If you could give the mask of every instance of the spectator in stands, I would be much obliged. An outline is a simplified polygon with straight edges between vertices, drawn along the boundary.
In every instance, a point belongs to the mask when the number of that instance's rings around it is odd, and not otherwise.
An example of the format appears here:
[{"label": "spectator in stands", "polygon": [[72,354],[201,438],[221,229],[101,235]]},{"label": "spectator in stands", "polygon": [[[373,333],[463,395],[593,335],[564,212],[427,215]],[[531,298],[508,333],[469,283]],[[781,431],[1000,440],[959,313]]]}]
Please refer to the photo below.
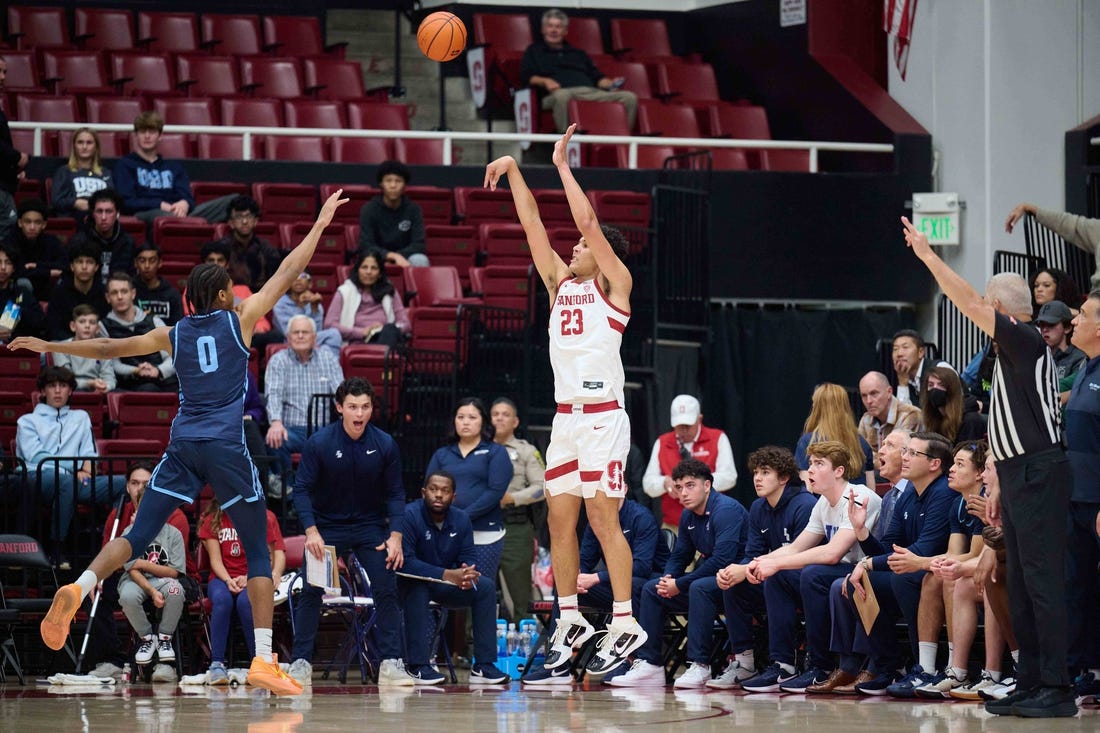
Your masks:
[{"label": "spectator in stands", "polygon": [[[667,612],[688,613],[687,659],[691,665],[677,682],[676,687],[701,687],[710,681],[710,658],[712,654],[714,623],[722,608],[722,590],[718,588],[717,572],[744,555],[749,514],[739,502],[712,490],[712,475],[707,465],[698,459],[689,458],[680,462],[673,471],[673,479],[678,487],[683,510],[676,542],[662,577],[646,582],[641,592],[639,621],[650,637],[637,651],[634,662],[629,671],[608,681],[610,685],[627,687],[665,684],[665,671],[661,663],[662,630]],[[744,670],[756,670],[751,642],[747,649],[739,649],[739,639],[733,644],[736,662]],[[686,570],[694,562],[693,571]],[[697,552],[702,558],[695,562]]]},{"label": "spectator in stands", "polygon": [[[175,669],[171,666],[176,660],[173,637],[187,603],[185,586],[187,547],[179,530],[168,521],[160,530],[138,558],[129,563],[118,582],[119,604],[131,626],[140,638],[134,658],[139,667],[150,664],[155,656],[158,662],[153,672],[152,681],[171,683],[176,681]],[[149,599],[155,608],[161,611],[155,632],[143,604]],[[139,510],[146,489],[141,489],[133,501]],[[133,526],[132,522],[121,534],[126,535]]]},{"label": "spectator in stands", "polygon": [[637,107],[637,98],[634,93],[620,89],[625,80],[621,77],[612,79],[600,72],[586,52],[569,44],[566,38],[569,20],[566,14],[557,8],[544,11],[541,22],[542,41],[537,41],[527,48],[521,62],[520,83],[543,90],[542,109],[552,111],[557,131],[564,133],[569,125],[568,102],[571,98],[582,100],[616,102],[622,103],[626,109],[629,127],[633,129]]},{"label": "spectator in stands", "polygon": [[361,250],[358,255],[346,281],[339,286],[333,297],[330,308],[324,318],[325,329],[337,329],[346,343],[374,343],[392,345],[400,343],[404,335],[411,331],[411,325],[401,297],[387,277],[385,271],[384,256],[380,250]]},{"label": "spectator in stands", "polygon": [[[147,313],[135,305],[136,294],[131,276],[123,272],[113,272],[108,279],[107,299],[112,309],[100,324],[100,336],[108,338],[127,338],[143,335],[166,325],[160,318]],[[132,391],[177,392],[179,387],[172,355],[166,351],[159,351],[148,354],[113,358],[111,362],[115,372],[119,389]]]},{"label": "spectator in stands", "polygon": [[41,199],[33,198],[22,201],[17,208],[17,227],[10,241],[19,253],[21,263],[16,272],[15,277],[33,288],[38,299],[45,299],[62,271],[65,254],[65,247],[57,237],[46,232],[48,220],[48,208]]},{"label": "spectator in stands", "polygon": [[323,328],[323,321],[325,313],[322,294],[312,291],[312,279],[310,273],[307,271],[300,274],[291,286],[289,291],[280,298],[273,310],[275,326],[281,333],[287,333],[289,329],[289,320],[296,315],[303,315],[313,320],[317,336],[317,345],[332,351],[338,357],[343,341],[340,332],[337,328]]},{"label": "spectator in stands", "polygon": [[426,247],[423,214],[419,205],[409,199],[405,192],[407,186],[411,179],[411,172],[408,167],[399,161],[389,160],[380,164],[377,171],[377,179],[382,196],[375,196],[362,207],[360,217],[359,255],[371,249],[381,249],[385,251],[385,262],[405,267],[412,266],[429,266],[430,262],[425,253]]},{"label": "spectator in stands", "polygon": [[109,310],[104,283],[97,275],[101,265],[101,253],[98,245],[90,242],[71,245],[68,252],[69,268],[70,272],[62,276],[50,294],[46,316],[46,330],[48,339],[54,341],[66,340],[71,334],[69,324],[73,310],[77,305],[88,304],[94,308],[102,320]]},{"label": "spectator in stands", "polygon": [[516,437],[515,432],[520,423],[516,403],[505,397],[497,397],[490,407],[490,416],[494,432],[494,442],[504,447],[512,464],[512,474],[507,491],[500,501],[503,512],[506,532],[501,563],[501,572],[511,603],[510,621],[516,622],[527,615],[532,593],[532,564],[535,555],[536,527],[545,523],[545,464],[537,448],[526,440]]},{"label": "spectator in stands", "polygon": [[418,684],[437,684],[446,679],[431,664],[433,654],[428,641],[434,638],[429,603],[434,602],[446,608],[468,608],[470,612],[475,661],[470,670],[469,685],[507,684],[511,677],[496,667],[496,585],[493,578],[479,572],[476,562],[473,525],[468,514],[453,504],[456,494],[454,477],[444,470],[427,475],[421,499],[405,506],[402,538],[405,573],[419,578],[403,577],[398,578],[398,592],[405,619],[405,641],[407,648],[408,671]]},{"label": "spectator in stands", "polygon": [[316,332],[313,320],[305,316],[295,316],[290,319],[287,335],[289,347],[274,354],[268,362],[265,373],[265,386],[269,427],[266,436],[266,445],[274,451],[279,473],[285,475],[291,468],[291,454],[302,450],[307,437],[310,402],[314,394],[332,394],[344,379],[338,359],[328,349],[316,349]]},{"label": "spectator in stands", "polygon": [[[812,443],[807,449],[810,459],[807,483],[809,490],[818,496],[805,527],[791,542],[750,561],[743,571],[750,584],[763,584],[769,629],[769,654],[782,672],[774,682],[785,692],[831,692],[840,686],[853,684],[856,677],[834,668],[829,649],[829,588],[835,579],[843,577],[863,555],[847,515],[847,504],[854,499],[867,505],[869,522],[879,521],[881,501],[875,492],[863,485],[849,483],[846,462],[852,460],[848,448],[837,440]],[[796,675],[793,664],[799,607],[803,609],[806,627],[806,658],[804,672]],[[770,686],[764,672],[748,691],[764,691]],[[751,670],[738,669],[738,678],[752,677]],[[728,569],[723,580],[728,583],[738,576]],[[891,443],[888,435],[883,446]]]},{"label": "spectator in stands", "polygon": [[238,195],[231,199],[228,206],[229,215],[228,220],[229,234],[217,241],[229,247],[228,270],[234,283],[247,284],[253,292],[259,291],[267,280],[277,269],[282,259],[281,253],[266,240],[256,235],[255,228],[260,219],[260,207],[254,199],[248,196]]},{"label": "spectator in stands", "polygon": [[134,275],[134,255],[135,247],[132,237],[122,228],[119,217],[122,201],[117,192],[112,189],[105,189],[92,193],[86,200],[90,213],[70,240],[69,246],[83,242],[92,242],[99,246],[101,253],[101,276],[106,286],[106,279],[111,272],[120,271]]},{"label": "spectator in stands", "polygon": [[225,222],[233,194],[220,197],[196,206],[190,188],[190,182],[184,167],[177,161],[168,161],[159,154],[158,147],[165,123],[159,114],[147,110],[136,117],[134,123],[134,150],[116,162],[114,170],[114,185],[123,199],[123,212],[135,216],[151,225],[154,219],[163,216],[204,218],[209,223]]},{"label": "spectator in stands", "polygon": [[[128,647],[120,642],[113,612],[119,609],[118,582],[123,573],[117,573],[102,582],[100,600],[96,616],[91,622],[93,626],[87,656],[89,660],[102,660],[90,674],[99,677],[111,677],[121,681],[124,664],[129,660],[124,650]],[[116,507],[108,514],[103,530],[103,545],[120,535],[132,522],[140,499],[156,466],[155,461],[142,459],[130,464],[127,469],[125,490],[131,501],[123,504],[121,514]],[[167,520],[167,524],[177,529],[182,537],[184,548],[189,547],[190,526],[187,518],[178,507]],[[197,571],[189,553],[186,560],[187,574],[193,576]],[[92,601],[90,596],[85,603],[90,608]]]},{"label": "spectator in stands", "polygon": [[0,188],[0,243],[11,242],[17,227],[17,206],[15,201],[11,194]]},{"label": "spectator in stands", "polygon": [[1032,274],[1028,281],[1032,292],[1033,312],[1033,318],[1037,318],[1040,309],[1048,303],[1057,300],[1066,304],[1075,313],[1082,300],[1077,284],[1069,274],[1062,270],[1048,267],[1039,270]]},{"label": "spectator in stands", "polygon": [[460,399],[454,411],[453,430],[446,445],[438,449],[429,460],[427,474],[443,469],[454,476],[456,484],[456,506],[466,511],[473,523],[476,564],[482,574],[490,578],[496,578],[504,546],[505,529],[501,502],[514,475],[513,467],[506,449],[493,441],[493,428],[483,402],[474,396]]},{"label": "spectator in stands", "polygon": [[836,384],[824,383],[815,388],[812,397],[812,409],[804,424],[804,431],[799,439],[794,454],[801,481],[806,482],[810,462],[807,451],[809,444],[825,441],[838,441],[845,445],[851,454],[851,458],[845,464],[848,468],[848,479],[854,481],[862,477],[866,485],[874,487],[874,454],[868,442],[860,436],[848,396],[844,388]]},{"label": "spectator in stands", "polygon": [[643,489],[648,496],[661,501],[662,526],[675,529],[684,510],[677,496],[672,493],[673,486],[672,471],[684,458],[695,458],[705,463],[712,472],[714,490],[725,493],[736,484],[737,476],[730,441],[724,431],[704,426],[699,400],[692,395],[680,394],[671,403],[671,430],[659,436],[652,448],[650,458],[642,480]]},{"label": "spectator in stands", "polygon": [[[7,117],[0,108],[0,189],[13,196],[17,188],[19,179],[23,177],[25,169],[29,161],[28,154],[14,148]],[[7,60],[0,54],[0,91],[4,89],[7,70]]]},{"label": "spectator in stands", "polygon": [[[274,329],[270,320],[265,315],[256,324],[251,346],[261,352],[265,351],[268,344],[275,343],[281,343],[285,340],[282,333]],[[228,270],[231,250],[229,245],[221,241],[215,241],[204,244],[200,250],[200,258],[204,264],[216,264]],[[234,294],[235,303],[239,303],[251,296],[254,292],[247,283],[232,280],[232,290]],[[183,309],[185,314],[191,314],[185,290],[182,295],[184,303]]]},{"label": "spectator in stands", "polygon": [[[199,539],[208,559],[210,574],[207,587],[207,596],[211,602],[210,630],[211,662],[207,675],[207,683],[211,685],[229,685],[229,680],[225,664],[227,643],[234,609],[239,619],[250,657],[255,656],[255,648],[252,611],[247,592],[247,562],[236,530],[229,516],[223,512],[220,504],[215,498],[203,513],[198,533]],[[270,552],[273,582],[278,587],[286,565],[285,544],[276,516],[267,509],[267,543]]]},{"label": "spectator in stands", "polygon": [[161,278],[160,271],[162,261],[160,249],[149,240],[136,247],[133,263],[136,276],[134,281],[138,306],[144,311],[160,318],[169,326],[175,325],[183,315],[182,294],[173,284]]},{"label": "spectator in stands", "polygon": [[76,504],[111,504],[121,493],[124,485],[121,477],[114,479],[101,475],[92,478],[92,457],[98,456],[91,421],[86,411],[70,409],[69,401],[77,382],[70,369],[50,365],[38,377],[39,402],[32,411],[19,417],[17,422],[16,453],[27,465],[28,473],[38,470],[39,462],[54,456],[87,458],[77,463],[73,461],[47,461],[41,465],[41,499],[52,507],[53,524],[51,538],[58,542],[66,537]]},{"label": "spectator in stands", "polygon": [[[1021,203],[1012,209],[1005,222],[1005,232],[1011,234],[1016,223],[1026,214],[1032,214],[1040,225],[1050,230],[1068,242],[1097,258],[1097,270],[1091,277],[1092,288],[1100,287],[1100,220],[1087,218],[1083,216],[1041,208],[1032,203]],[[1051,296],[1071,304],[1078,302],[1069,300],[1065,293],[1058,293]]]},{"label": "spectator in stands", "polygon": [[[399,450],[393,438],[370,422],[375,396],[369,381],[354,377],[340,383],[335,392],[335,402],[340,418],[315,432],[304,445],[293,496],[300,523],[305,528],[305,551],[322,560],[325,544],[334,545],[339,556],[351,552],[366,573],[379,620],[372,633],[382,661],[378,671],[378,684],[410,686],[416,683],[404,666],[401,613],[398,603],[395,572],[403,568],[403,524],[405,505]],[[312,679],[311,659],[321,611],[322,589],[305,583],[295,607],[295,631],[289,675],[304,684]],[[297,316],[292,324],[308,320]]]},{"label": "spectator in stands", "polygon": [[[58,353],[53,356],[54,365],[70,369],[76,378],[77,390],[103,394],[116,388],[117,382],[112,359],[95,359]],[[99,337],[100,333],[99,315],[91,305],[82,304],[73,309],[70,329],[73,334],[72,340],[86,340]]]},{"label": "spectator in stands", "polygon": [[1069,307],[1061,301],[1053,300],[1042,305],[1036,319],[1044,340],[1050,349],[1053,356],[1059,380],[1072,376],[1087,361],[1087,357],[1083,351],[1070,343],[1073,332],[1073,315]]},{"label": "spectator in stands", "polygon": [[[642,505],[630,499],[620,498],[619,503],[619,521],[632,553],[632,602],[634,608],[640,608],[641,592],[647,582],[657,579],[664,572],[670,556],[669,545],[653,513]],[[614,598],[603,552],[595,532],[589,523],[585,528],[581,541],[577,592],[583,606],[611,613]],[[569,685],[572,681],[569,665],[560,665],[552,669],[539,668],[527,673],[523,678],[523,683],[536,686]],[[604,674],[603,682],[607,683],[627,670],[626,662]],[[560,612],[555,599],[552,614],[551,625],[555,624]],[[546,631],[549,637],[554,630],[553,626]]]},{"label": "spectator in stands", "polygon": [[45,324],[45,314],[30,288],[16,282],[15,275],[19,254],[11,244],[0,244],[0,344],[7,343],[13,338],[21,336],[42,336]]},{"label": "spectator in stands", "polygon": [[75,216],[80,222],[93,209],[89,197],[96,192],[111,187],[111,171],[103,167],[100,157],[101,153],[100,143],[97,133],[89,127],[81,127],[73,133],[70,152],[67,163],[59,167],[53,176],[51,202],[56,213],[60,215]]},{"label": "spectator in stands", "polygon": [[[753,648],[754,614],[763,614],[767,606],[761,584],[747,582],[747,568],[751,562],[793,542],[805,529],[818,500],[795,481],[797,471],[792,453],[786,448],[766,446],[750,453],[747,463],[753,475],[753,486],[758,497],[750,507],[745,550],[741,557],[718,571],[716,578],[722,597],[731,651],[737,652]],[[769,665],[751,679],[736,656],[719,677],[705,682],[706,686],[721,689],[741,686],[749,692],[777,692],[780,682],[791,680],[795,674],[795,625],[780,623],[777,618],[774,628],[769,622]]]},{"label": "spectator in stands", "polygon": [[926,356],[926,346],[924,340],[917,331],[910,329],[902,329],[894,335],[892,346],[892,360],[894,371],[889,377],[897,397],[901,402],[917,406],[921,405],[921,389],[925,370],[934,366],[946,366],[954,369],[951,365],[943,361],[938,362],[930,356]]},{"label": "spectator in stands", "polygon": [[[889,527],[880,541],[865,523],[866,507],[850,501],[848,514],[857,539],[867,556],[855,565],[849,577],[835,581],[830,591],[833,631],[833,650],[841,655],[841,667],[850,671],[853,666],[853,656],[867,654],[870,660],[865,681],[855,684],[856,691],[863,694],[913,698],[915,689],[931,681],[936,667],[937,640],[943,623],[943,616],[919,614],[922,583],[934,557],[946,551],[949,532],[948,517],[953,494],[947,485],[946,471],[951,461],[951,446],[941,435],[929,432],[912,433],[903,455],[902,474],[913,486],[899,498]],[[862,585],[864,574],[873,588],[881,610],[870,632],[865,631],[854,602],[855,594],[865,597],[866,593]],[[903,616],[909,632],[910,650],[917,661],[903,678],[896,679],[902,661],[895,626],[899,618]]]},{"label": "spectator in stands", "polygon": [[864,375],[859,384],[860,396],[866,411],[860,420],[857,429],[859,434],[871,447],[874,454],[878,453],[882,439],[897,427],[912,432],[920,428],[921,412],[917,407],[900,402],[894,395],[887,376],[881,372],[873,371]]},{"label": "spectator in stands", "polygon": [[980,412],[977,399],[965,394],[959,376],[949,367],[937,366],[928,369],[925,375],[921,406],[921,420],[924,430],[942,435],[950,443],[983,440],[986,434],[986,418]]}]

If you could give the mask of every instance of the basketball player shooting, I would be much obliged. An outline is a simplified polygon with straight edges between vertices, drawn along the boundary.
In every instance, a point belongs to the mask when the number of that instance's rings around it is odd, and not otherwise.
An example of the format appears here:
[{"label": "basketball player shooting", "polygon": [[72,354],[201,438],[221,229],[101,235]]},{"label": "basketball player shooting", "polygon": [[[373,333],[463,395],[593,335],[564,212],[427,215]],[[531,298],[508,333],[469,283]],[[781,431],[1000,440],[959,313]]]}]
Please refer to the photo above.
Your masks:
[{"label": "basketball player shooting", "polygon": [[300,695],[302,686],[282,671],[272,651],[273,581],[266,535],[266,507],[256,471],[245,446],[242,425],[246,373],[254,327],[305,269],[323,232],[344,200],[339,190],[327,199],[312,229],[259,291],[236,305],[228,271],[215,264],[196,265],[187,279],[187,294],[193,311],[172,327],[161,327],[140,336],[120,339],[105,338],[68,342],[49,342],[27,337],[14,339],[7,348],[70,354],[103,360],[164,350],[173,354],[179,380],[179,411],[171,426],[171,441],[152,475],[129,535],[110,540],[76,582],[59,588],[39,629],[45,645],[57,651],[64,646],[75,612],[100,581],[139,556],[179,504],[194,501],[205,483],[213,485],[217,498],[238,531],[248,563],[247,591],[253,614],[256,652],[246,682],[281,695]]},{"label": "basketball player shooting", "polygon": [[623,470],[630,444],[630,427],[624,404],[624,372],[620,355],[621,339],[629,318],[632,277],[624,261],[628,244],[619,230],[600,225],[590,204],[567,163],[567,145],[577,126],[572,124],[555,146],[552,160],[559,173],[580,238],[567,265],[551,247],[534,198],[513,158],[507,155],[487,165],[485,185],[494,190],[501,177],[506,175],[534,263],[552,301],[549,326],[550,350],[557,408],[546,458],[546,488],[551,545],[551,558],[561,615],[546,657],[545,668],[553,671],[568,664],[573,652],[596,632],[578,610],[577,587],[579,552],[576,531],[582,500],[607,564],[614,597],[613,618],[586,671],[594,675],[606,674],[646,641],[647,635],[631,614],[632,553],[618,522],[619,500],[626,495]]}]

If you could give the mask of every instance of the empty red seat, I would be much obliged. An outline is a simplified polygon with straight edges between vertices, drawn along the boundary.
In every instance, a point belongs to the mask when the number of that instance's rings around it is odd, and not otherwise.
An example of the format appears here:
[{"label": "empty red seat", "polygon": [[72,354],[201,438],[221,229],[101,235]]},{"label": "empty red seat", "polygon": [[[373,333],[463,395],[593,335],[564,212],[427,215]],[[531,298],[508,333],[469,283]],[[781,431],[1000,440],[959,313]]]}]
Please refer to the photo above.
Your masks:
[{"label": "empty red seat", "polygon": [[372,129],[409,130],[409,109],[407,105],[393,103],[371,102],[364,101],[358,102],[347,102],[348,123],[351,128],[361,130]]},{"label": "empty red seat", "polygon": [[412,185],[407,187],[405,192],[407,196],[421,207],[425,224],[437,223],[442,224],[451,224],[454,212],[454,198],[450,189],[433,186],[422,186]]},{"label": "empty red seat", "polygon": [[319,99],[340,100],[362,100],[365,96],[362,67],[359,62],[323,57],[302,59],[305,91],[315,94]]},{"label": "empty red seat", "polygon": [[[358,224],[360,210],[364,204],[379,193],[379,189],[363,184],[323,183],[319,187],[320,200],[325,201],[338,190],[342,189],[344,198],[348,198],[349,202],[337,209],[334,221],[350,224]],[[333,138],[333,144],[334,152],[337,143],[341,138]]]},{"label": "empty red seat", "polygon": [[760,151],[760,169],[773,171],[810,172],[809,150],[793,150],[773,149]]},{"label": "empty red seat", "polygon": [[[333,268],[345,263],[346,237],[343,224],[334,223],[326,227],[319,240],[310,267],[317,262],[329,262]],[[311,231],[313,224],[310,220],[296,222],[281,222],[279,225],[282,241],[286,249],[292,249]]]},{"label": "empty red seat", "polygon": [[560,224],[572,225],[574,221],[565,192],[560,189],[533,189],[532,193],[538,206],[540,218],[548,227]]},{"label": "empty red seat", "polygon": [[313,16],[296,16],[264,15],[262,22],[263,37],[265,50],[282,55],[299,57],[329,54],[343,59],[347,43],[339,43],[323,46],[320,26],[318,18]]},{"label": "empty red seat", "polygon": [[741,149],[727,148],[714,148],[710,150],[713,169],[736,170],[747,170],[751,169],[748,157],[746,151]]},{"label": "empty red seat", "polygon": [[177,133],[163,133],[160,138],[158,144],[158,153],[166,158],[190,158],[195,157],[195,144],[193,138],[189,135]]},{"label": "empty red seat", "polygon": [[718,137],[728,137],[740,139],[772,139],[765,109],[759,106],[746,106],[726,104],[720,104],[709,107],[710,135]]},{"label": "empty red seat", "polygon": [[479,228],[481,249],[485,253],[487,265],[498,265],[525,266],[531,263],[530,249],[525,232],[520,224],[490,222],[481,224]]},{"label": "empty red seat", "polygon": [[77,51],[47,50],[42,52],[43,68],[43,82],[49,86],[53,92],[60,94],[111,94],[113,90],[101,54],[95,51]]},{"label": "empty red seat", "polygon": [[4,50],[4,57],[7,63],[7,74],[4,88],[7,92],[16,93],[31,93],[44,92],[45,88],[40,82],[35,55],[32,50],[18,51],[10,51]]},{"label": "empty red seat", "polygon": [[111,81],[126,95],[146,94],[167,96],[178,93],[169,61],[169,57],[165,54],[116,53],[111,56]]},{"label": "empty red seat", "polygon": [[313,186],[303,184],[266,182],[252,184],[253,197],[259,204],[264,213],[265,218],[272,221],[313,221],[317,210],[316,191]]},{"label": "empty red seat", "polygon": [[176,57],[176,73],[179,86],[187,91],[189,95],[197,97],[220,97],[238,95],[241,91],[237,60],[230,56],[214,56],[190,54],[181,54]]},{"label": "empty red seat", "polygon": [[500,266],[491,264],[481,269],[481,297],[486,306],[515,309],[527,311],[529,307],[530,265]]},{"label": "empty red seat", "polygon": [[[580,132],[598,135],[630,135],[631,130],[627,120],[625,106],[618,102],[599,102],[570,99],[568,105],[568,115],[571,123],[576,123]],[[626,154],[626,147],[622,145],[589,143],[582,145],[582,159],[586,166],[623,167]]]},{"label": "empty red seat", "polygon": [[153,241],[160,247],[164,258],[197,262],[200,249],[202,245],[215,239],[215,227],[201,219],[188,217],[181,218],[169,217],[160,217],[154,220],[153,229]]},{"label": "empty red seat", "polygon": [[286,99],[293,99],[303,96],[303,85],[300,64],[296,58],[250,57],[240,59],[241,81],[242,89],[259,97]]},{"label": "empty red seat", "polygon": [[[443,148],[444,144],[443,140],[423,139],[410,139],[398,138],[393,140],[393,157],[410,165],[443,165]],[[455,160],[451,164],[458,164]]]},{"label": "empty red seat", "polygon": [[117,391],[106,394],[109,419],[118,426],[115,434],[117,438],[137,438],[158,440],[167,445],[171,423],[179,409],[179,397],[174,393],[130,392]]},{"label": "empty red seat", "polygon": [[[393,140],[382,138],[355,138],[335,137],[331,140],[332,162],[375,164],[393,158]],[[345,206],[341,210],[349,208]]]},{"label": "empty red seat", "polygon": [[18,95],[16,99],[17,118],[21,120],[47,122],[75,122],[80,120],[76,98],[72,96],[52,96]]},{"label": "empty red seat", "polygon": [[517,218],[511,192],[503,188],[495,191],[486,188],[476,187],[456,187],[454,191],[455,199],[455,206],[457,218],[471,224],[476,224],[487,221],[513,222]]},{"label": "empty red seat", "polygon": [[192,13],[168,12],[154,12],[140,11],[137,17],[137,44],[150,51],[170,53],[180,53],[193,52],[199,50],[198,35],[198,25],[196,15]]},{"label": "empty red seat", "polygon": [[272,136],[266,136],[264,145],[265,157],[270,160],[279,160],[325,162],[330,160],[327,140],[319,137],[309,136]]},{"label": "empty red seat", "polygon": [[[586,17],[570,16],[568,23],[567,41],[570,45],[582,49],[591,56],[599,56],[605,54],[603,38],[598,19],[593,17]],[[607,72],[600,66],[601,71]]]},{"label": "empty red seat", "polygon": [[[244,139],[243,135],[229,134],[200,134],[197,141],[199,157],[203,159],[230,159],[243,160]],[[259,136],[251,136],[250,159],[260,159],[262,150]]]},{"label": "empty red seat", "polygon": [[592,190],[587,193],[599,220],[603,223],[615,226],[648,227],[650,223],[650,212],[651,200],[648,194],[630,191],[604,190]]},{"label": "empty red seat", "polygon": [[425,224],[426,253],[432,265],[451,266],[456,269],[464,287],[469,285],[469,271],[475,264],[480,249],[477,229],[473,226],[458,225]]},{"label": "empty red seat", "polygon": [[418,307],[410,310],[411,332],[411,348],[448,352],[454,354],[459,366],[464,361],[459,355],[457,312],[457,306],[443,306],[439,307]]},{"label": "empty red seat", "polygon": [[88,123],[102,123],[131,124],[137,116],[144,111],[145,106],[139,98],[133,97],[86,97],[85,102]]},{"label": "empty red seat", "polygon": [[248,184],[240,182],[227,182],[223,181],[211,182],[191,181],[192,196],[197,204],[228,195],[236,195],[249,196],[250,192]]},{"label": "empty red seat", "polygon": [[243,56],[248,55],[258,55],[262,53],[259,18],[255,15],[225,15],[204,13],[201,18],[201,44],[218,54]]},{"label": "empty red seat", "polygon": [[279,100],[271,99],[243,98],[222,98],[219,102],[222,124],[229,126],[244,126],[248,127],[271,126],[280,127],[284,125],[283,107]]},{"label": "empty red seat", "polygon": [[638,134],[665,137],[700,137],[697,119],[694,111],[690,106],[677,104],[665,104],[655,100],[641,100],[638,106]]},{"label": "empty red seat", "polygon": [[177,125],[216,125],[219,121],[214,100],[209,98],[169,98],[154,100],[153,108],[168,124]]},{"label": "empty red seat", "polygon": [[63,7],[38,7],[13,5],[9,4],[7,10],[8,28],[8,38],[15,43],[16,48],[29,50],[38,48],[59,47],[67,47],[71,46],[68,31],[69,27]]},{"label": "empty red seat", "polygon": [[429,267],[408,267],[404,269],[406,292],[412,299],[410,304],[416,307],[454,305],[462,303],[475,304],[481,302],[479,298],[465,298],[457,269],[453,266],[433,265]]},{"label": "empty red seat", "polygon": [[135,44],[133,20],[130,10],[121,9],[90,8],[76,8],[74,12],[75,40],[82,48],[113,51],[134,49]]},{"label": "empty red seat", "polygon": [[299,99],[289,99],[284,101],[284,109],[285,123],[287,127],[339,129],[347,128],[345,109],[343,104],[335,101],[327,100]]},{"label": "empty red seat", "polygon": [[534,42],[530,19],[527,14],[475,13],[473,17],[473,38],[475,44],[486,46],[487,75],[491,69],[489,94],[493,97],[490,105],[511,104],[511,90],[526,86],[526,80],[520,78],[520,64],[524,51]]},{"label": "empty red seat", "polygon": [[17,391],[22,393],[25,411],[29,411],[28,395],[36,388],[36,382],[40,370],[41,356],[27,351],[12,352],[5,348],[0,351],[0,380],[3,384],[5,391]]},{"label": "empty red seat", "polygon": [[610,23],[610,34],[612,53],[622,54],[632,59],[652,57],[672,57],[672,52],[664,19],[611,18]]},{"label": "empty red seat", "polygon": [[655,65],[658,95],[675,98],[675,101],[686,100],[707,100],[718,101],[720,97],[716,79],[713,68],[710,64],[688,64],[674,62],[670,63],[659,63]]}]

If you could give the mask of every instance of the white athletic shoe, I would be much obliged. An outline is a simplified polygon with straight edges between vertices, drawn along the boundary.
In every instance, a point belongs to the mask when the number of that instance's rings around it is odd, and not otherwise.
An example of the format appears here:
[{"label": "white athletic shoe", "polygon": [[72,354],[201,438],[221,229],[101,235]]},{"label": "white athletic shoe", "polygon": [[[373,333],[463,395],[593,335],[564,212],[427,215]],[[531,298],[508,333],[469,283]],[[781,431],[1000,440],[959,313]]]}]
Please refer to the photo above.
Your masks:
[{"label": "white athletic shoe", "polygon": [[634,662],[629,671],[610,680],[609,685],[620,687],[661,686],[666,684],[664,668],[639,659]]},{"label": "white athletic shoe", "polygon": [[569,622],[559,619],[554,633],[549,640],[547,653],[543,666],[547,669],[554,669],[568,663],[572,656],[573,650],[578,648],[594,635],[595,630],[583,616],[579,616]]},{"label": "white athletic shoe", "polygon": [[609,626],[597,646],[596,652],[586,667],[588,673],[595,676],[601,676],[618,666],[633,652],[644,644],[648,638],[648,634],[635,619],[631,619],[631,625],[625,630],[617,631]]},{"label": "white athletic shoe", "polygon": [[149,664],[152,660],[157,648],[158,640],[156,634],[151,634],[141,637],[140,645],[135,653],[135,662],[139,665],[143,666]]},{"label": "white athletic shoe", "polygon": [[173,683],[177,681],[177,674],[175,668],[169,664],[158,663],[154,668],[151,678],[152,683]]},{"label": "white athletic shoe", "polygon": [[735,659],[732,659],[720,676],[710,680],[706,683],[707,687],[714,689],[736,689],[740,687],[742,682],[755,676],[757,673],[757,669],[748,669],[744,667]]},{"label": "white athletic shoe", "polygon": [[675,680],[674,688],[681,689],[704,688],[711,679],[711,670],[709,665],[704,663],[692,662],[686,671],[680,677]]},{"label": "white athletic shoe", "polygon": [[311,684],[313,672],[311,663],[304,659],[295,659],[290,665],[287,672],[289,676],[303,686]]},{"label": "white athletic shoe", "polygon": [[172,635],[160,634],[157,651],[158,661],[166,663],[176,661],[176,654],[172,642]]},{"label": "white athletic shoe", "polygon": [[416,681],[407,671],[402,660],[398,659],[384,659],[380,666],[378,676],[378,684],[392,686],[414,686]]}]

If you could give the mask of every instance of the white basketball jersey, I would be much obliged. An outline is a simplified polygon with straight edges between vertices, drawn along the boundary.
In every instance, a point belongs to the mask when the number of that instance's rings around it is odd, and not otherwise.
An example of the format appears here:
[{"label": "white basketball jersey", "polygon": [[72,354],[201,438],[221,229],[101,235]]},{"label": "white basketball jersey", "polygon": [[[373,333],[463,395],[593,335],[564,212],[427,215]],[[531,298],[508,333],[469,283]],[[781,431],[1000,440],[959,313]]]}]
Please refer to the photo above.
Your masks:
[{"label": "white basketball jersey", "polygon": [[551,311],[549,325],[550,357],[555,379],[555,400],[559,403],[595,403],[615,401],[624,405],[624,373],[620,353],[621,338],[629,319],[629,314],[620,310],[610,303],[595,279],[581,282],[571,278],[560,283]]}]

